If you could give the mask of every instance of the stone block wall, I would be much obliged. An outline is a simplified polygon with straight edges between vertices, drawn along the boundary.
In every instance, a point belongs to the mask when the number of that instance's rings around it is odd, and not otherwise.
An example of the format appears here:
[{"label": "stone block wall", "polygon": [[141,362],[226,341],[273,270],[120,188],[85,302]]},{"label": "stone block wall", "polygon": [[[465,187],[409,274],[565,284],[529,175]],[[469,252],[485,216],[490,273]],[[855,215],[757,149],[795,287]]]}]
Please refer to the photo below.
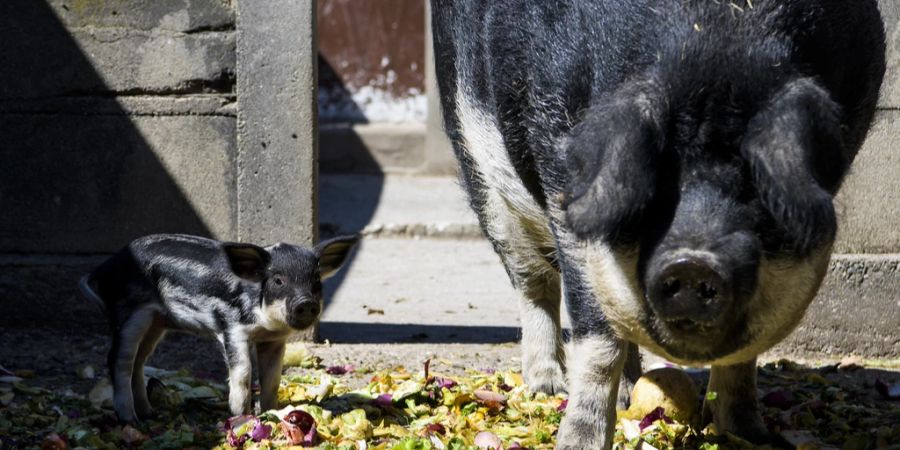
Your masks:
[{"label": "stone block wall", "polygon": [[0,4],[0,148],[4,162],[0,166],[0,253],[76,254],[114,251],[134,237],[155,232],[184,232],[236,239],[236,210],[235,13],[229,0],[118,0],[7,0]]}]

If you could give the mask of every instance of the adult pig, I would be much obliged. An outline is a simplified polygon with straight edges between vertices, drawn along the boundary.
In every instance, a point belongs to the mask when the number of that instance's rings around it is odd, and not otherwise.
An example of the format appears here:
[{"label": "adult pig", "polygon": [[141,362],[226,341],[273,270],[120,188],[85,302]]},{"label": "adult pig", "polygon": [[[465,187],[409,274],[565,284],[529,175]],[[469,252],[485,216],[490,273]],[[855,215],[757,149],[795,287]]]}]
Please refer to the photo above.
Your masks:
[{"label": "adult pig", "polygon": [[[632,381],[641,373],[637,345],[681,364],[711,364],[710,389],[719,395],[703,409],[718,428],[760,443],[770,438],[757,412],[755,357],[787,336],[802,318],[824,275],[837,226],[832,200],[869,129],[885,67],[883,26],[875,0],[696,0],[662,1],[640,0],[433,0],[432,17],[437,74],[446,132],[452,141],[471,204],[521,297],[524,377],[533,389],[546,392],[569,391],[569,407],[558,434],[558,448],[610,448],[620,381]],[[561,296],[566,299],[573,327],[573,346],[566,362],[559,316]]]}]

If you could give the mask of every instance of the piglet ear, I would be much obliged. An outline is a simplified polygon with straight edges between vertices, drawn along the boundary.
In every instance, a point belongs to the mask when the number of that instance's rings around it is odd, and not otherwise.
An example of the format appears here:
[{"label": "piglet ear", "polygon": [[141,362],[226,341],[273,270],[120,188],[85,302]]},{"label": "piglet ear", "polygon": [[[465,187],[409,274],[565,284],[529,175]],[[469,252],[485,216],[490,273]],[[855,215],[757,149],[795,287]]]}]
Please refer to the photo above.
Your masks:
[{"label": "piglet ear", "polygon": [[662,87],[650,77],[627,82],[613,94],[601,100],[587,111],[584,119],[574,130],[566,145],[566,155],[570,178],[563,205],[570,228],[581,238],[599,238],[613,241],[623,237],[623,232],[640,219],[655,192],[657,161],[665,143],[665,128],[668,117],[668,100]]},{"label": "piglet ear", "polygon": [[268,252],[264,249],[256,245],[241,243],[229,243],[223,243],[223,249],[227,256],[230,265],[233,272],[240,277],[252,281],[260,281],[263,279],[265,270],[270,264],[271,258]]},{"label": "piglet ear", "polygon": [[805,253],[834,238],[837,226],[832,197],[839,187],[852,159],[841,134],[841,109],[813,79],[799,78],[786,83],[750,122],[741,149],[742,155],[748,162],[753,174],[756,188],[764,205],[791,241],[788,246],[795,251]]},{"label": "piglet ear", "polygon": [[336,237],[319,243],[315,248],[315,253],[319,260],[319,268],[322,279],[327,279],[336,273],[345,262],[352,249],[359,240],[359,235],[349,235]]}]

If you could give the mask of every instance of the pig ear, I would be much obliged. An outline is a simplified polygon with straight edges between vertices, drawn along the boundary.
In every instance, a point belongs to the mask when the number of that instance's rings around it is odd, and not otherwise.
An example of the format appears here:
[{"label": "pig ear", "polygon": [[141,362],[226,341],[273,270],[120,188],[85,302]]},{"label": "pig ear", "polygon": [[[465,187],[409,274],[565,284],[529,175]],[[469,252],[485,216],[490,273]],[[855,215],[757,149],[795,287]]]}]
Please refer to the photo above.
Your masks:
[{"label": "pig ear", "polygon": [[581,238],[597,238],[612,240],[622,237],[623,231],[639,220],[644,210],[654,195],[656,180],[656,161],[665,144],[665,128],[668,115],[668,102],[662,87],[652,79],[630,81],[600,104],[592,107],[569,139],[566,150],[567,163],[571,177],[563,205],[570,228]]},{"label": "pig ear", "polygon": [[841,132],[841,109],[813,79],[801,78],[787,83],[750,122],[741,147],[742,156],[748,160],[761,201],[788,236],[792,250],[805,253],[834,238],[836,231],[836,220],[832,199],[849,167],[852,157],[844,144]]},{"label": "pig ear", "polygon": [[223,248],[227,256],[230,265],[233,272],[240,277],[252,281],[262,281],[266,268],[270,265],[271,258],[268,252],[264,249],[255,245],[240,243],[224,243]]},{"label": "pig ear", "polygon": [[315,248],[315,253],[319,260],[319,268],[322,279],[327,279],[336,273],[345,262],[351,251],[359,239],[358,235],[336,237],[319,243]]}]

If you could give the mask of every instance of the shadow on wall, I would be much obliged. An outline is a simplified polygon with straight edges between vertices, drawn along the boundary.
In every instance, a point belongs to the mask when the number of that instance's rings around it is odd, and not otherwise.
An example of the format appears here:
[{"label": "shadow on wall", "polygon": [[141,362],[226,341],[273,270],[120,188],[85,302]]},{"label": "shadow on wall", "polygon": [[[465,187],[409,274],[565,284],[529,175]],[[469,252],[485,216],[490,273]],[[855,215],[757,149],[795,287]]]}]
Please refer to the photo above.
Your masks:
[{"label": "shadow on wall", "polygon": [[[325,167],[319,179],[319,231],[321,240],[345,234],[360,233],[371,220],[379,203],[385,177],[372,155],[365,150],[365,146],[348,123],[338,124],[323,123],[320,118],[320,159]],[[340,98],[346,115],[355,118],[354,123],[362,123],[367,121],[363,112],[352,100],[352,94],[325,58],[319,54],[319,88],[321,93],[324,88],[331,99]],[[335,276],[324,283],[325,307],[327,310],[329,301],[344,282],[345,278],[356,257],[357,249],[351,255],[342,269]],[[341,336],[341,329],[322,325],[319,338],[333,340]],[[351,155],[346,154],[348,148],[355,153]],[[322,104],[322,94],[320,94],[320,109]]]},{"label": "shadow on wall", "polygon": [[[14,255],[61,255],[111,253],[138,236],[162,232],[175,232],[210,235],[209,230],[152,149],[130,117],[58,17],[46,2],[31,0],[5,0],[0,3],[0,133],[0,255]],[[68,308],[53,309],[64,301],[75,297],[75,284],[80,273],[56,267],[52,280],[39,270],[17,271],[32,263],[13,260],[0,274],[0,326],[54,325],[71,326]],[[156,125],[148,120],[147,127]]]}]

